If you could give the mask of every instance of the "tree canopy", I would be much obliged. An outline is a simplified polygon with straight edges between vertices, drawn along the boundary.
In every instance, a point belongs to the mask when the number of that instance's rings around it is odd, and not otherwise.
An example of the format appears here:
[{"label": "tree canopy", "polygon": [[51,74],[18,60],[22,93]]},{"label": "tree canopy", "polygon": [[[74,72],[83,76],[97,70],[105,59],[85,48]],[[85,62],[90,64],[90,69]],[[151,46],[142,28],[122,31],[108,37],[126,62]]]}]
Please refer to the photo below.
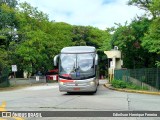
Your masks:
[{"label": "tree canopy", "polygon": [[[3,1],[0,5],[0,11],[1,9],[0,18],[1,18],[0,25],[0,51],[5,54],[0,54],[0,65],[6,66],[6,65],[10,66],[12,64],[17,64],[20,71],[27,71],[33,73],[37,71],[42,69],[42,68],[46,70],[53,69],[53,59],[55,55],[59,54],[60,50],[64,47],[68,46],[83,45],[94,46],[100,51],[108,49],[110,39],[110,35],[108,31],[103,30],[90,26],[81,26],[71,25],[67,23],[61,22],[49,21],[48,15],[38,10],[38,8],[33,7],[28,3],[26,2],[18,4],[17,5],[17,1],[13,0],[14,1]],[[103,42],[104,43],[108,46],[104,46]]]},{"label": "tree canopy", "polygon": [[50,21],[47,14],[44,13],[26,2],[17,4],[19,3],[15,0],[1,0],[0,3],[0,65],[0,69],[13,64],[17,64],[19,71],[28,71],[34,74],[38,70],[44,70],[53,69],[53,60],[54,56],[58,54],[63,47],[70,46],[77,46],[81,45],[94,46],[97,48],[100,59],[100,68],[102,68],[100,72],[103,73],[107,70],[105,67],[107,63],[106,57],[103,51],[112,49],[113,46],[118,46],[121,51],[122,51],[124,67],[127,68],[132,68],[153,67],[160,66],[160,24],[160,0],[129,0],[127,5],[133,5],[145,10],[146,14],[142,16],[138,16],[132,19],[132,22],[128,24],[122,25],[118,23],[116,28],[108,28],[105,30],[101,30],[97,28],[90,26],[85,26],[71,25],[67,23],[61,22]]}]

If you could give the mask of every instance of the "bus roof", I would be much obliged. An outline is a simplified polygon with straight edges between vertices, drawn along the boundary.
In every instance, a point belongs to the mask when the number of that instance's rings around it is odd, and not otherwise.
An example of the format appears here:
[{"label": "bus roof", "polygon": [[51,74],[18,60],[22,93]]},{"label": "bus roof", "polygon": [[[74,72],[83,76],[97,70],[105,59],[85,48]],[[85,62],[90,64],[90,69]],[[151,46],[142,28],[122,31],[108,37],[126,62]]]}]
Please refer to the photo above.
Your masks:
[{"label": "bus roof", "polygon": [[96,51],[95,47],[89,46],[72,46],[70,47],[66,47],[61,50],[61,53],[91,53],[96,52]]}]

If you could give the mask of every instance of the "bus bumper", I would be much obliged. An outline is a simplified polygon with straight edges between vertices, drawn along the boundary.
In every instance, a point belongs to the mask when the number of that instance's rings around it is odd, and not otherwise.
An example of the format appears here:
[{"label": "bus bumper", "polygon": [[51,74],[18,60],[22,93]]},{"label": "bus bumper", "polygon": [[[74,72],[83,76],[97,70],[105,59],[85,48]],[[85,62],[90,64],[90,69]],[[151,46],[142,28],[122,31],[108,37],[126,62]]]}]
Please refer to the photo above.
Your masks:
[{"label": "bus bumper", "polygon": [[87,80],[75,80],[71,82],[61,82],[61,79],[59,82],[59,91],[62,92],[95,92],[97,89],[98,83],[96,79],[91,79]]}]

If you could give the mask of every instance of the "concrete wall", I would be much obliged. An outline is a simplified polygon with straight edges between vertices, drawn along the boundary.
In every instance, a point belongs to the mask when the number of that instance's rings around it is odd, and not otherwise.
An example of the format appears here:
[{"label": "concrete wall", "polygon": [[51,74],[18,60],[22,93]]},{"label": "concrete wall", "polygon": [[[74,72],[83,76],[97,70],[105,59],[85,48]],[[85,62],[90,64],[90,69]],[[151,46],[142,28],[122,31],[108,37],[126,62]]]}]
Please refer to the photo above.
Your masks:
[{"label": "concrete wall", "polygon": [[[155,92],[159,91],[159,90],[147,84],[136,79],[132,77],[128,77],[128,80],[134,84],[139,86],[146,87],[150,90],[148,91],[157,91]],[[123,80],[126,80],[126,76],[123,76]]]},{"label": "concrete wall", "polygon": [[[110,64],[109,69],[113,69],[113,71],[114,71],[114,69],[121,69],[121,66],[122,64],[121,63],[123,63],[121,62],[122,60],[121,60],[121,51],[118,50],[114,50],[114,49],[109,51],[104,51],[104,53],[106,54],[108,59],[112,59],[109,64]],[[114,74],[114,72],[111,73],[111,72],[109,72],[109,74]],[[110,71],[110,70],[109,71]]]},{"label": "concrete wall", "polygon": [[30,78],[13,78],[9,80],[11,86],[18,85],[30,85],[38,83],[46,83],[46,81],[45,77],[40,77],[38,82],[36,79],[36,77],[32,77]]},{"label": "concrete wall", "polygon": [[104,51],[104,52],[107,56],[109,58],[115,58],[113,57],[117,58],[121,58],[121,52],[117,50],[112,50],[110,51]]}]

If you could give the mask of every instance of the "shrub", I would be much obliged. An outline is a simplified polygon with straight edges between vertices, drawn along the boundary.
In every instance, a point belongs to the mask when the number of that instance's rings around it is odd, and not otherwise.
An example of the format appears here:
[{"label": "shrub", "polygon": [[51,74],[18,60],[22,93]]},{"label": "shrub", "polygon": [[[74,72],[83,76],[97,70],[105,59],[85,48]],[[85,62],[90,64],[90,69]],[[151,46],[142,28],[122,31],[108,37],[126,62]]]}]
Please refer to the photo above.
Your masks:
[{"label": "shrub", "polygon": [[147,87],[143,87],[136,85],[131,82],[126,82],[122,80],[112,80],[111,83],[113,87],[118,88],[126,88],[138,90],[148,90],[148,88]]},{"label": "shrub", "polygon": [[121,80],[112,80],[111,83],[113,87],[118,88],[126,88],[127,87],[127,83]]}]

